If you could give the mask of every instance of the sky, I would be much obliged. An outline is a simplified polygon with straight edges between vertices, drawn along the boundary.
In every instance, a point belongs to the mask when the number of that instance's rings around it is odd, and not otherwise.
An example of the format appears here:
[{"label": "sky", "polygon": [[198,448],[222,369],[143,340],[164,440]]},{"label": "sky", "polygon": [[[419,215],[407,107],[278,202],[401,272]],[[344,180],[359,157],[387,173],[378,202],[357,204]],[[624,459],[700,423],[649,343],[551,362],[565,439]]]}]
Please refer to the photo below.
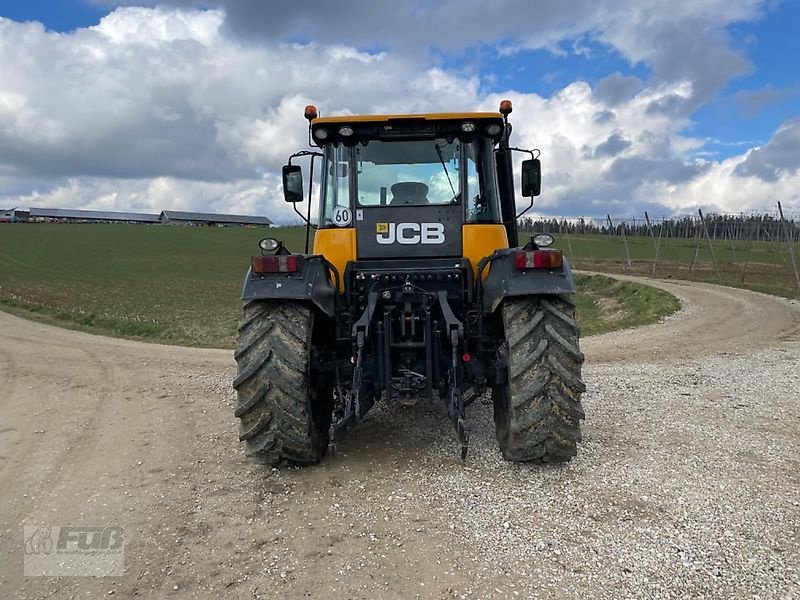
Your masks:
[{"label": "sky", "polygon": [[280,191],[280,168],[290,153],[308,148],[303,106],[313,102],[323,114],[496,110],[501,99],[513,100],[514,146],[541,149],[544,191],[535,204],[538,213],[555,216],[663,216],[707,212],[775,211],[779,200],[788,213],[800,215],[800,3],[796,0],[537,0],[453,0],[394,2],[343,0],[327,3],[243,0],[181,0],[117,2],[102,0],[0,0],[0,207],[37,206],[157,212],[163,209],[261,214],[283,223],[297,220]]}]

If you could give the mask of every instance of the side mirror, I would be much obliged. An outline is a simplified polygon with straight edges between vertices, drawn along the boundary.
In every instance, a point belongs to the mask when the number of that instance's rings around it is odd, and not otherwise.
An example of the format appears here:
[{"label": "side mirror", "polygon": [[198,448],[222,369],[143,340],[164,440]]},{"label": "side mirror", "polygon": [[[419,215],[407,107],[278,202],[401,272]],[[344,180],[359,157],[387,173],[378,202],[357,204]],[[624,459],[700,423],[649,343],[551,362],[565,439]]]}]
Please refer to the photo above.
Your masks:
[{"label": "side mirror", "polygon": [[282,174],[284,197],[286,202],[295,204],[303,202],[303,184],[302,171],[300,165],[284,165],[282,169]]},{"label": "side mirror", "polygon": [[522,162],[521,173],[522,178],[521,187],[523,197],[531,197],[540,195],[541,191],[541,164],[539,159],[529,159]]}]

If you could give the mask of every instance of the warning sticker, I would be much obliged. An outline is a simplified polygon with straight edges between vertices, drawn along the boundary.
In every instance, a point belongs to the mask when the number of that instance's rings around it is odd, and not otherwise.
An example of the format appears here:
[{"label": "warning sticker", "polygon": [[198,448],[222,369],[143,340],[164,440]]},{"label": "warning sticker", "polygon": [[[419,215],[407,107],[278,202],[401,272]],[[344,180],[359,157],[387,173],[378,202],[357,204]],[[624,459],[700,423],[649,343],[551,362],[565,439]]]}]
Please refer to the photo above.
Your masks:
[{"label": "warning sticker", "polygon": [[388,223],[383,222],[385,223],[376,223],[376,233],[388,233]]}]

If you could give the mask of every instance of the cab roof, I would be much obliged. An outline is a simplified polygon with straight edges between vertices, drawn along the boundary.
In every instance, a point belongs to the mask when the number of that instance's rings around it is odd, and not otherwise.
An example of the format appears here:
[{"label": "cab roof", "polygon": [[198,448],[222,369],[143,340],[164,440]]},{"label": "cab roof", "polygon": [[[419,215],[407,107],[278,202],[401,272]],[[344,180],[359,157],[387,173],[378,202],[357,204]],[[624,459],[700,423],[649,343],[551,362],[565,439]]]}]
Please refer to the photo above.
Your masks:
[{"label": "cab roof", "polygon": [[316,118],[311,121],[312,126],[327,124],[354,123],[364,123],[387,122],[391,120],[400,120],[405,119],[438,121],[453,120],[483,120],[487,119],[496,120],[502,120],[503,118],[499,112],[455,112],[451,113],[432,113],[410,114],[389,114],[367,115],[353,115],[343,116],[321,117]]}]

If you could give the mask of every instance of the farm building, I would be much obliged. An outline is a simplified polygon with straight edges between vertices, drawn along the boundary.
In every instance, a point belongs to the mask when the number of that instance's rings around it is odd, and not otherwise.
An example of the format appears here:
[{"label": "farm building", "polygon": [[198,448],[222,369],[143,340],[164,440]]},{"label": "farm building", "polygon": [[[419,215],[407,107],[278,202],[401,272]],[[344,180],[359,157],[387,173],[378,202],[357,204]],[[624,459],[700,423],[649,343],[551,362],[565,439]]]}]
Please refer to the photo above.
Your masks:
[{"label": "farm building", "polygon": [[235,215],[193,212],[165,210],[161,212],[160,219],[161,224],[180,225],[232,226],[252,226],[269,227],[273,222],[266,217],[258,216]]},{"label": "farm building", "polygon": [[159,223],[159,215],[155,214],[124,212],[55,208],[38,208],[30,207],[30,221],[76,222],[87,223],[91,222],[120,223]]},{"label": "farm building", "polygon": [[26,222],[29,218],[29,211],[27,210],[15,208],[10,208],[12,209],[0,210],[0,222],[12,223],[17,222]]},{"label": "farm building", "polygon": [[39,208],[31,207],[29,211],[14,208],[0,211],[0,222],[18,222],[101,223],[133,223],[208,226],[248,226],[269,227],[273,222],[266,217],[165,210],[158,214],[59,208]]}]

